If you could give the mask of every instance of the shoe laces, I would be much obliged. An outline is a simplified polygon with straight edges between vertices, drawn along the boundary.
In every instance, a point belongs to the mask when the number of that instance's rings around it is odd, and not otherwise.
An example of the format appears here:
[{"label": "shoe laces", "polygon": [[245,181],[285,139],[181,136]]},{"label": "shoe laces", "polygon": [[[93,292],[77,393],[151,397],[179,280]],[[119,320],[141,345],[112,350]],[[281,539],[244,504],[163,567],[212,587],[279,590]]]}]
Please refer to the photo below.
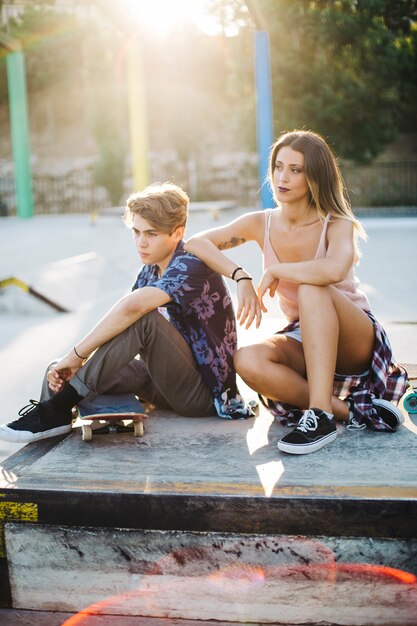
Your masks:
[{"label": "shoe laces", "polygon": [[19,416],[22,417],[33,411],[40,403],[41,402],[31,399],[30,398],[29,403],[29,404],[23,407],[18,413]]},{"label": "shoe laces", "polygon": [[357,430],[362,430],[366,428],[366,424],[364,423],[359,423],[359,422],[355,417],[351,416],[349,418],[348,426],[347,424],[347,429],[352,431]]},{"label": "shoe laces", "polygon": [[18,413],[19,417],[17,421],[20,425],[24,425],[27,427],[32,427],[33,425],[42,424],[42,426],[44,422],[42,412],[43,407],[41,407],[42,403],[38,401],[31,399],[28,404],[21,409]]},{"label": "shoe laces", "polygon": [[315,413],[312,409],[309,409],[304,411],[303,415],[300,420],[297,426],[297,430],[304,432],[311,431],[316,429],[318,424],[318,418]]}]

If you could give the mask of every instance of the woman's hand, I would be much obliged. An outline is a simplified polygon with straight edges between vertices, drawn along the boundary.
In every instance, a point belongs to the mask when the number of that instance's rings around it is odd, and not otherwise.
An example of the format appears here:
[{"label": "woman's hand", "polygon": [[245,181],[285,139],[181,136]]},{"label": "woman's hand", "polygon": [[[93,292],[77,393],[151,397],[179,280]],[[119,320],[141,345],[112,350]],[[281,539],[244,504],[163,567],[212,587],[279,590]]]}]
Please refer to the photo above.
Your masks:
[{"label": "woman's hand", "polygon": [[264,273],[258,286],[257,290],[259,302],[263,312],[267,312],[267,308],[265,306],[263,302],[263,297],[268,290],[270,297],[274,297],[274,296],[278,287],[279,279],[275,277],[270,269],[267,269]]},{"label": "woman's hand", "polygon": [[56,393],[62,389],[65,383],[72,379],[81,367],[84,361],[83,359],[76,356],[73,350],[66,355],[48,371],[47,378],[50,389]]},{"label": "woman's hand", "polygon": [[241,326],[246,323],[245,329],[248,329],[256,317],[256,328],[258,328],[260,324],[262,316],[261,306],[251,280],[242,279],[238,281],[237,286],[238,305],[237,316],[238,321]]}]

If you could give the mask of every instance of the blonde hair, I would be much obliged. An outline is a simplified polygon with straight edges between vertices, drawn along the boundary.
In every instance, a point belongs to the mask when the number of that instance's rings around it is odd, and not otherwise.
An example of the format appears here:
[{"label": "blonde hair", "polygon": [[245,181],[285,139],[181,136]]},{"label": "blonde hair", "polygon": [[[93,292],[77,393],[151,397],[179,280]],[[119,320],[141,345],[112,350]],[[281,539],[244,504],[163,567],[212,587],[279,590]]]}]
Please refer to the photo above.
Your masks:
[{"label": "blonde hair", "polygon": [[275,198],[273,176],[278,151],[283,147],[288,146],[304,155],[304,170],[309,190],[309,198],[310,204],[315,206],[320,217],[324,220],[327,214],[339,218],[350,220],[354,224],[355,240],[355,248],[357,235],[366,240],[366,234],[362,226],[353,213],[346,188],[334,154],[325,140],[318,134],[312,131],[297,130],[290,132],[284,132],[271,148],[269,164],[269,181]]},{"label": "blonde hair", "polygon": [[171,183],[157,183],[146,187],[143,191],[132,194],[127,200],[125,214],[124,218],[127,225],[131,226],[135,215],[139,215],[147,221],[158,230],[171,234],[179,227],[185,227],[187,222],[188,212],[189,198],[185,191],[176,185]]}]

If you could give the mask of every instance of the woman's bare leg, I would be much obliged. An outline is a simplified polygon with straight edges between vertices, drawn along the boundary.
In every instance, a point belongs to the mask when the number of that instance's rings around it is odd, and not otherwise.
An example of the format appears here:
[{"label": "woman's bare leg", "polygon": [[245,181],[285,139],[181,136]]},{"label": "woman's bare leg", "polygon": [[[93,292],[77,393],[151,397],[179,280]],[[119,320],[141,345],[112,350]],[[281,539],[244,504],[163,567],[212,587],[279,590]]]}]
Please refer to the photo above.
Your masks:
[{"label": "woman's bare leg", "polygon": [[295,340],[281,335],[276,335],[260,343],[239,349],[235,355],[234,362],[237,372],[250,387],[262,395],[272,399],[286,402],[296,405],[300,402],[300,392],[303,397],[309,394],[306,386],[304,356],[301,344]]},{"label": "woman's bare leg", "polygon": [[349,374],[361,373],[369,367],[372,358],[375,339],[373,325],[367,314],[358,307],[336,288],[331,286],[323,287],[311,285],[299,285],[300,321],[303,343],[281,335],[276,335],[261,343],[239,349],[235,356],[235,366],[239,375],[253,389],[266,397],[303,408],[317,407],[334,414],[338,420],[347,421],[349,413],[347,404],[332,394],[334,373]]},{"label": "woman's bare leg", "polygon": [[368,369],[372,358],[375,338],[373,325],[367,314],[353,303],[343,294],[333,286],[300,285],[299,291],[300,322],[309,391],[309,405],[333,413],[332,398],[334,372],[352,374],[360,373]]},{"label": "woman's bare leg", "polygon": [[[247,384],[258,393],[268,398],[293,405],[302,409],[306,409],[310,406],[309,397],[309,388],[306,376],[306,369],[302,344],[296,340],[282,335],[275,335],[263,342],[245,347],[238,350],[235,356],[235,366],[238,373]],[[332,412],[338,420],[348,421],[349,412],[347,404],[333,395],[332,400]]]}]

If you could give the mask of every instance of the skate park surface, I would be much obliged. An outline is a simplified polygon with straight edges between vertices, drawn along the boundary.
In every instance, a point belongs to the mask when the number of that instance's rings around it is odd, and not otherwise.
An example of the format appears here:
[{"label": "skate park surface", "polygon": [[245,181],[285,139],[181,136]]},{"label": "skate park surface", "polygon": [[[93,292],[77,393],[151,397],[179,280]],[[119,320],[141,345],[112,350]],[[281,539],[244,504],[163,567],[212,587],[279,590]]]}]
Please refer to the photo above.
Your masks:
[{"label": "skate park surface", "polygon": [[[340,425],[337,441],[318,452],[304,457],[291,457],[277,451],[276,442],[286,431],[261,407],[256,418],[232,423],[219,418],[189,419],[159,410],[150,415],[143,440],[106,436],[89,444],[84,443],[77,428],[67,437],[27,446],[0,442],[3,490],[8,494],[47,490],[49,495],[38,503],[46,510],[55,504],[55,519],[44,517],[45,524],[70,525],[75,534],[79,525],[100,527],[98,516],[113,511],[113,519],[102,525],[124,529],[126,512],[116,512],[118,495],[138,519],[132,527],[166,531],[229,533],[260,533],[305,536],[356,537],[350,551],[366,553],[369,541],[379,542],[385,553],[384,565],[417,574],[416,544],[417,456],[417,420],[405,415],[405,425],[393,435],[368,431],[350,432]],[[130,235],[119,215],[102,215],[92,225],[86,215],[59,216],[39,216],[23,222],[11,217],[0,219],[0,255],[3,278],[15,275],[70,311],[59,314],[13,286],[5,289],[0,297],[0,355],[2,366],[2,397],[0,423],[11,421],[30,398],[38,399],[45,364],[72,347],[117,299],[129,291],[140,268]],[[396,359],[404,364],[417,362],[417,292],[413,283],[417,261],[417,218],[367,218],[362,220],[370,238],[361,245],[363,256],[357,272],[375,314],[388,331]],[[239,330],[239,345],[245,345],[272,334],[286,323],[271,300],[260,329]],[[228,252],[229,256],[253,275],[255,284],[262,274],[260,253],[253,243]],[[209,211],[191,212],[187,234],[218,225],[239,216],[240,209],[228,209],[215,220]],[[19,535],[19,524],[9,524],[8,536],[19,572],[17,555],[29,540],[36,543],[36,523],[30,529],[30,538]],[[78,494],[78,507],[73,522],[65,518],[65,491]],[[151,519],[159,497],[164,498],[164,522]],[[407,612],[416,605],[415,598],[393,624],[413,624]],[[14,609],[0,613],[0,623],[14,624]],[[137,495],[147,495],[149,510],[137,509]],[[250,400],[257,396],[241,382],[241,392]],[[398,550],[391,553],[383,542],[395,540]],[[234,302],[236,298],[235,284],[227,280]],[[59,545],[58,537],[50,535],[50,547]],[[29,585],[19,573],[25,594]],[[97,624],[114,624],[110,616]],[[86,516],[79,522],[76,517],[82,509]],[[374,624],[390,623],[375,616]],[[386,618],[394,619],[391,606]],[[125,616],[127,626],[135,618]],[[207,610],[206,619],[215,619]]]},{"label": "skate park surface", "polygon": [[[0,424],[16,418],[18,410],[32,398],[39,398],[40,384],[46,364],[69,349],[106,311],[114,302],[129,291],[140,267],[129,233],[119,216],[102,216],[91,226],[87,215],[36,216],[30,220],[18,220],[14,218],[0,218],[0,244],[1,278],[16,276],[67,309],[69,313],[59,313],[13,286],[0,291],[0,354],[2,365],[2,402],[0,412]],[[375,315],[386,327],[397,361],[410,364],[417,360],[417,291],[414,284],[415,268],[417,264],[417,218],[364,218],[362,222],[370,236],[367,242],[361,242],[362,257],[357,272]],[[239,344],[244,345],[271,335],[285,324],[275,303],[271,301],[260,328],[239,329]],[[260,254],[256,245],[251,242],[228,252],[229,256],[253,275],[255,285],[262,275]],[[219,220],[213,220],[209,212],[191,212],[186,236],[231,220],[242,213],[238,208],[220,212]],[[19,445],[0,442],[0,460],[18,449]],[[227,281],[232,297],[236,303],[235,283]],[[253,397],[254,393],[243,386],[246,395]]]}]

